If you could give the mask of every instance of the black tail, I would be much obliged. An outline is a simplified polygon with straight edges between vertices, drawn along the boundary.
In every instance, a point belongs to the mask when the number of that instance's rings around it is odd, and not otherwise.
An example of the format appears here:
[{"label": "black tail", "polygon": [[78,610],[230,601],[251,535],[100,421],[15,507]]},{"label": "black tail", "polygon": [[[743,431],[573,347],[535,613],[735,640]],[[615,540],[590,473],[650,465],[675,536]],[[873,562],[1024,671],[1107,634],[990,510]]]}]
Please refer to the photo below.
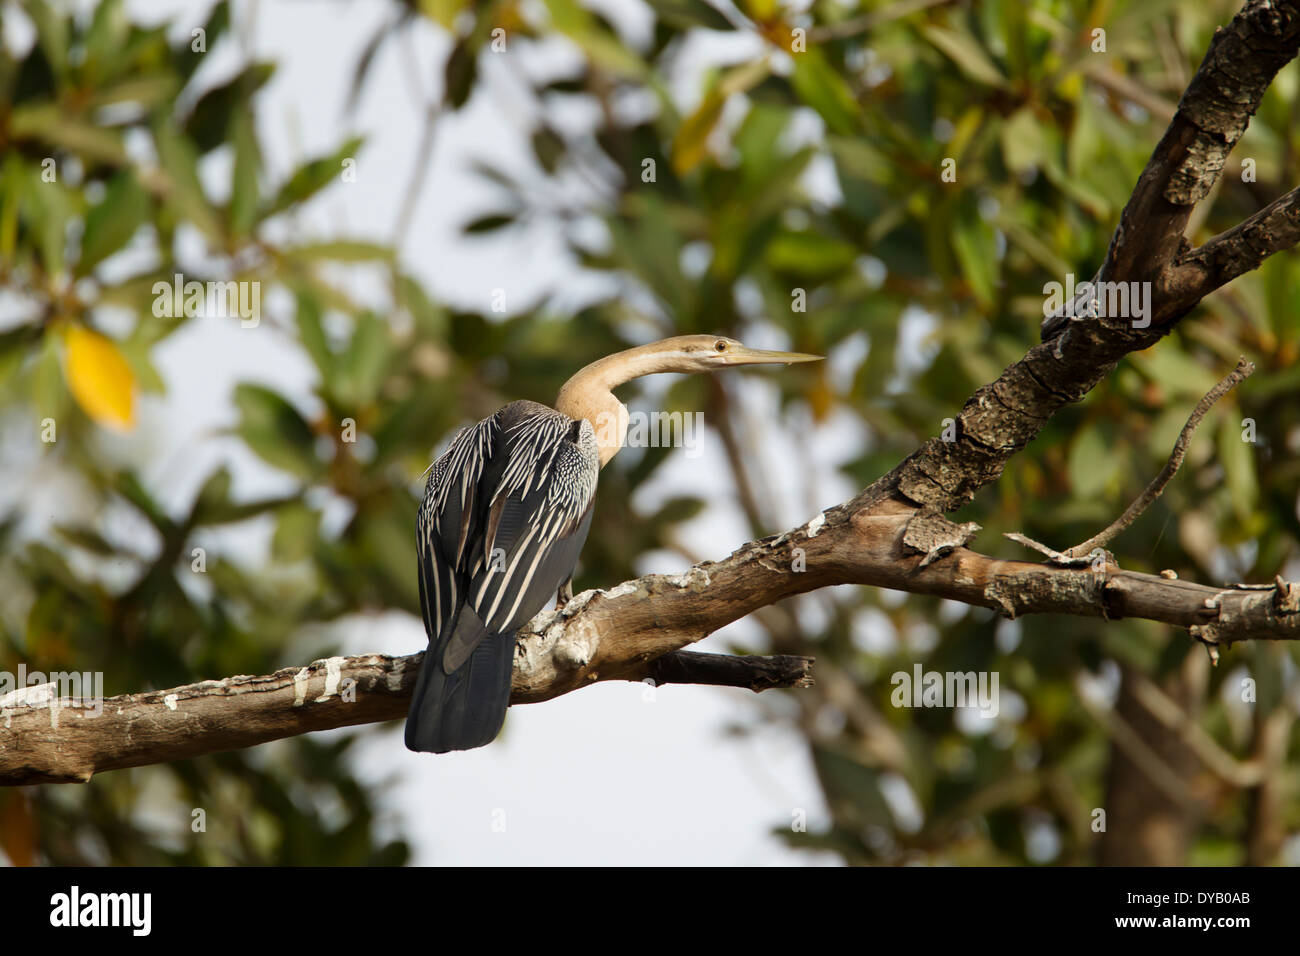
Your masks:
[{"label": "black tail", "polygon": [[[440,753],[478,748],[490,743],[498,734],[504,721],[511,690],[515,636],[513,632],[506,634],[485,633],[467,660],[450,675],[443,668],[443,654],[447,641],[431,644],[422,664],[409,710],[405,731],[405,745],[412,751]],[[487,630],[471,607],[464,606],[458,616],[455,631],[474,628]]]}]

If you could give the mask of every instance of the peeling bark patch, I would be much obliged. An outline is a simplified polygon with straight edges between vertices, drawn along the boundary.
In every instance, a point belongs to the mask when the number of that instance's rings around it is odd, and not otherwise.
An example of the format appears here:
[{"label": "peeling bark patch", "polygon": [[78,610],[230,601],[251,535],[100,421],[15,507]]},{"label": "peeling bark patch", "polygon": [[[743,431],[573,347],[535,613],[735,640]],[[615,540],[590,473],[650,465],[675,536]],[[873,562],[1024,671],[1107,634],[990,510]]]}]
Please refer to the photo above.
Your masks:
[{"label": "peeling bark patch", "polygon": [[57,683],[47,682],[11,691],[0,697],[0,708],[8,709],[20,707],[38,708],[47,706],[54,697],[57,691]]},{"label": "peeling bark patch", "polygon": [[386,675],[385,680],[387,689],[391,692],[395,692],[400,690],[405,664],[405,660],[399,658],[394,664],[392,668]]},{"label": "peeling bark patch", "polygon": [[923,568],[959,547],[964,546],[981,527],[972,521],[957,525],[935,509],[926,508],[913,515],[906,525],[902,540],[903,548],[926,555],[918,567]]},{"label": "peeling bark patch", "polygon": [[1017,617],[1017,607],[1013,599],[1014,591],[1005,587],[1001,580],[994,580],[984,587],[983,595],[996,610],[1008,619],[1013,620]]},{"label": "peeling bark patch", "polygon": [[1208,195],[1221,173],[1233,144],[1205,134],[1189,146],[1181,163],[1172,173],[1162,195],[1169,201],[1177,205],[1194,205]]},{"label": "peeling bark patch", "polygon": [[678,574],[661,576],[663,581],[675,587],[697,591],[707,588],[710,584],[710,576],[703,566],[697,565],[686,572]]},{"label": "peeling bark patch", "polygon": [[585,667],[594,658],[596,649],[599,643],[599,636],[593,627],[572,627],[567,630],[563,638],[556,642],[553,652],[554,659],[559,663],[575,670]]},{"label": "peeling bark patch", "polygon": [[1046,575],[1035,572],[1000,575],[984,587],[983,594],[990,606],[1011,620],[1025,613],[1068,608],[1071,613],[1108,617],[1108,612],[1104,599],[1108,577],[1088,571],[1062,570]]},{"label": "peeling bark patch", "polygon": [[324,661],[326,669],[326,676],[324,692],[320,697],[316,698],[317,703],[324,703],[337,694],[340,682],[341,668],[345,661],[344,657],[332,657]]}]

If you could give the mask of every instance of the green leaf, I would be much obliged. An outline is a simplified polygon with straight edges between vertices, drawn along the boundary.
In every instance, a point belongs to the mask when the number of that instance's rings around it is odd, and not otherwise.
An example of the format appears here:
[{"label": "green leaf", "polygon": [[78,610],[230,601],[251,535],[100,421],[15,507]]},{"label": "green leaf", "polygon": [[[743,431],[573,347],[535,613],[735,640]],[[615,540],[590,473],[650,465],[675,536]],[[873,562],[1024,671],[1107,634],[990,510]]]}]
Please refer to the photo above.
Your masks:
[{"label": "green leaf", "polygon": [[861,130],[861,109],[844,79],[825,59],[820,50],[815,47],[803,53],[794,54],[794,69],[791,80],[795,92],[803,102],[814,109],[826,122],[830,132],[842,135],[849,135]]},{"label": "green leaf", "polygon": [[395,256],[392,248],[386,245],[359,240],[330,240],[289,247],[282,250],[286,256],[302,261],[321,260],[356,262],[391,262]]},{"label": "green leaf", "polygon": [[102,200],[90,209],[86,216],[80,256],[76,271],[79,276],[87,275],[99,263],[125,246],[150,213],[149,197],[128,168],[119,173],[109,182]]},{"label": "green leaf", "polygon": [[65,419],[65,412],[69,408],[71,396],[66,387],[59,345],[60,337],[48,331],[43,338],[31,382],[33,402],[38,419],[51,418],[61,427]]},{"label": "green leaf", "polygon": [[683,522],[693,519],[704,510],[705,503],[701,498],[690,496],[674,496],[663,503],[653,518],[653,522],[661,526],[666,526]]},{"label": "green leaf", "polygon": [[1035,116],[1031,108],[1025,107],[1015,113],[1002,124],[1002,150],[1004,161],[1009,170],[1018,174],[1025,173],[1041,164],[1044,149],[1042,125]]},{"label": "green leaf", "polygon": [[319,305],[314,297],[305,290],[299,289],[296,296],[296,318],[300,340],[320,372],[328,391],[332,377],[334,358],[324,332]]},{"label": "green leaf", "polygon": [[232,123],[232,139],[234,147],[229,218],[231,235],[237,238],[243,238],[250,235],[257,220],[259,197],[259,186],[258,177],[261,160],[256,139],[252,112],[242,108],[234,117]]},{"label": "green leaf", "polygon": [[574,0],[544,0],[554,28],[577,44],[594,64],[622,76],[632,79],[644,78],[648,72],[648,68],[641,58],[626,47],[618,37],[599,25],[594,16]]},{"label": "green leaf", "polygon": [[28,186],[28,172],[16,150],[6,157],[0,170],[0,262],[13,262],[17,245],[20,216]]},{"label": "green leaf", "polygon": [[177,78],[167,74],[146,76],[129,76],[120,82],[98,88],[88,101],[87,106],[91,111],[126,103],[132,103],[145,110],[150,110],[168,101],[175,96],[177,88]]},{"label": "green leaf", "polygon": [[1238,519],[1245,519],[1253,512],[1258,500],[1259,490],[1252,443],[1243,440],[1239,414],[1225,414],[1218,430],[1218,445],[1219,459],[1225,474],[1225,484],[1234,513]]},{"label": "green leaf", "polygon": [[455,45],[448,57],[444,72],[444,100],[455,110],[460,109],[467,101],[473,90],[477,76],[477,46],[473,44],[473,37],[466,37]]},{"label": "green leaf", "polygon": [[220,244],[222,233],[220,223],[202,188],[197,169],[197,154],[192,144],[169,123],[161,121],[155,125],[154,136],[161,164],[169,184],[168,201],[179,217],[190,221],[213,243]]},{"label": "green leaf", "polygon": [[31,186],[27,195],[25,207],[28,226],[35,235],[44,269],[51,275],[58,275],[63,271],[67,241],[67,227],[73,216],[72,204],[64,187],[59,182],[44,182],[34,169],[30,175]]},{"label": "green leaf", "polygon": [[1070,449],[1067,466],[1075,499],[1087,500],[1093,499],[1104,492],[1120,474],[1120,460],[1108,446],[1099,428],[1095,426],[1087,426],[1080,432]]},{"label": "green leaf", "polygon": [[155,321],[139,322],[129,338],[118,343],[119,350],[134,374],[135,382],[140,391],[160,395],[165,392],[165,384],[150,357],[153,346],[162,338],[180,324]]},{"label": "green leaf", "polygon": [[236,387],[234,396],[235,404],[240,416],[236,431],[254,453],[273,466],[305,479],[313,478],[321,467],[315,452],[315,439],[308,424],[291,404],[275,392],[263,386],[244,383]]},{"label": "green leaf", "polygon": [[931,24],[922,27],[921,32],[930,43],[952,60],[965,75],[975,81],[989,86],[1002,87],[1006,85],[1006,79],[977,40],[967,33]]},{"label": "green leaf", "polygon": [[1133,354],[1130,359],[1133,365],[1172,394],[1201,397],[1217,384],[1217,378],[1201,364],[1182,350],[1175,348],[1158,348]]},{"label": "green leaf", "polygon": [[77,153],[88,159],[107,162],[113,165],[125,165],[128,159],[119,134],[113,130],[102,128],[69,115],[54,104],[17,106],[9,118],[9,133],[15,139],[37,138],[49,145]]},{"label": "green leaf", "polygon": [[186,31],[181,46],[173,50],[173,61],[182,79],[188,79],[224,35],[228,32],[230,24],[230,0],[222,0],[212,8],[207,21],[203,26],[205,47],[203,51],[195,50],[192,31]]},{"label": "green leaf", "polygon": [[331,183],[342,174],[344,159],[354,159],[363,141],[359,136],[345,142],[340,148],[330,155],[309,161],[298,168],[281,188],[265,211],[263,216],[271,216],[311,197]]},{"label": "green leaf", "polygon": [[842,271],[854,262],[859,254],[856,247],[841,240],[811,232],[784,232],[773,238],[766,249],[766,260],[769,267],[779,272],[815,278],[826,277]]},{"label": "green leaf", "polygon": [[53,529],[61,538],[98,556],[116,559],[118,554],[115,548],[101,535],[92,529],[66,525],[58,525]]},{"label": "green leaf", "polygon": [[680,177],[693,169],[707,156],[707,141],[722,114],[726,98],[716,89],[707,93],[699,106],[684,120],[678,130],[672,146],[672,167]]},{"label": "green leaf", "polygon": [[650,7],[657,13],[659,21],[683,31],[695,27],[726,32],[734,32],[735,28],[730,22],[718,9],[703,0],[649,0]]},{"label": "green leaf", "polygon": [[274,534],[272,540],[272,555],[280,561],[293,562],[310,558],[319,534],[320,514],[302,503],[294,503],[280,509]]},{"label": "green leaf", "polygon": [[532,145],[534,153],[539,163],[548,174],[554,174],[566,155],[567,149],[565,141],[552,129],[544,125],[536,130],[532,137]]},{"label": "green leaf", "polygon": [[90,28],[86,36],[84,58],[81,67],[87,78],[97,85],[116,75],[119,62],[123,54],[129,27],[129,23],[121,0],[101,0],[94,13]]},{"label": "green leaf", "polygon": [[680,266],[680,251],[683,244],[682,236],[672,223],[663,202],[651,193],[641,194],[638,212],[631,221],[615,217],[608,222],[614,253],[619,264],[641,280],[665,305],[672,315],[683,316],[690,312],[694,288],[683,276]]},{"label": "green leaf", "polygon": [[184,124],[184,132],[202,155],[224,143],[236,112],[249,109],[252,96],[272,77],[275,68],[273,63],[254,63],[226,82],[208,90],[200,97]]},{"label": "green leaf", "polygon": [[62,77],[67,69],[68,59],[70,17],[65,16],[57,9],[45,0],[23,0],[22,7],[36,29],[37,40],[46,60],[52,68],[56,76]]},{"label": "green leaf", "polygon": [[778,0],[741,0],[740,6],[749,17],[759,23],[766,23],[771,21],[776,17],[778,6]]},{"label": "green leaf", "polygon": [[999,272],[995,246],[995,234],[990,224],[983,219],[974,207],[965,207],[954,224],[952,235],[953,248],[963,273],[981,307],[987,310],[992,307],[996,292],[996,285]]},{"label": "green leaf", "polygon": [[674,140],[672,152],[672,166],[679,176],[687,173],[702,161],[707,154],[707,141],[715,128],[726,104],[732,95],[747,92],[769,75],[771,67],[765,58],[732,68],[723,73],[705,94],[700,104],[682,123]]},{"label": "green leaf", "polygon": [[298,502],[298,496],[265,498],[248,501],[236,501],[231,498],[232,481],[229,471],[223,466],[211,473],[196,497],[190,513],[189,523],[196,526],[210,526],[243,522],[271,511],[280,511]]},{"label": "green leaf", "polygon": [[445,29],[451,31],[454,27],[456,18],[466,7],[470,0],[419,0],[419,6],[422,13],[436,22]]},{"label": "green leaf", "polygon": [[370,404],[376,397],[390,356],[389,331],[387,324],[371,313],[363,313],[357,317],[354,332],[348,347],[340,357],[335,378],[335,390],[340,402],[357,411]]},{"label": "green leaf", "polygon": [[[376,56],[386,40],[398,34],[400,26],[404,26],[404,20],[384,22],[371,37],[358,57],[352,75],[345,104],[345,112],[349,115],[353,114],[361,96],[365,82],[374,64]],[[448,24],[447,29],[452,29]]]},{"label": "green leaf", "polygon": [[896,172],[896,167],[885,154],[869,142],[855,137],[830,136],[828,140],[828,145],[838,167],[845,173],[866,181],[876,183],[888,183]]},{"label": "green leaf", "polygon": [[879,769],[862,763],[852,757],[829,747],[814,746],[813,757],[820,779],[824,781],[828,798],[836,802],[843,814],[847,814],[857,827],[873,826],[892,827],[895,822],[880,785],[882,775]]},{"label": "green leaf", "polygon": [[477,218],[465,224],[462,228],[463,233],[469,235],[484,234],[502,229],[513,224],[516,220],[518,213],[514,212],[487,215]]}]

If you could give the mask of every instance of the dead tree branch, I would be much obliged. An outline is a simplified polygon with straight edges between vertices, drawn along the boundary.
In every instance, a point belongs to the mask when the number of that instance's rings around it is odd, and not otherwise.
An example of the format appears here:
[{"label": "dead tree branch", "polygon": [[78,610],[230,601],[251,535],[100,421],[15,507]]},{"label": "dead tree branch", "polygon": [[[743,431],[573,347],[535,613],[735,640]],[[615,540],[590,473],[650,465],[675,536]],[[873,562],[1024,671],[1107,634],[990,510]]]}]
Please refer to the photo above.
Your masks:
[{"label": "dead tree branch", "polygon": [[[402,657],[378,655],[328,658],[303,667],[287,667],[267,676],[242,676],[206,681],[167,690],[113,697],[97,702],[59,700],[55,684],[40,685],[0,697],[0,785],[22,785],[53,782],[86,782],[95,773],[249,747],[308,732],[405,718],[424,652]],[[678,652],[621,671],[618,680],[651,680],[656,684],[701,684],[761,689],[810,685],[812,658],[789,656],[757,657]],[[521,701],[517,671],[514,702]]]}]

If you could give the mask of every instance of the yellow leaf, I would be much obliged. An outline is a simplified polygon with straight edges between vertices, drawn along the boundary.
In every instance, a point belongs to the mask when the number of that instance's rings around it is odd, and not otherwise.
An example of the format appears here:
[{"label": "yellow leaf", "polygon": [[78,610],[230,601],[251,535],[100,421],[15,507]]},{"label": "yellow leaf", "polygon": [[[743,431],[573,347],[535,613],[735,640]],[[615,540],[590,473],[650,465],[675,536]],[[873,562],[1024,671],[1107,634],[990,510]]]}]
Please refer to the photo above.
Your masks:
[{"label": "yellow leaf", "polygon": [[456,17],[466,7],[466,0],[421,0],[420,7],[422,13],[448,30],[453,30]]},{"label": "yellow leaf", "polygon": [[677,175],[684,175],[701,162],[708,154],[707,140],[721,118],[727,99],[734,94],[746,92],[767,77],[770,71],[770,62],[765,57],[758,61],[741,65],[723,74],[721,78],[705,95],[695,112],[685,118],[678,130],[672,148],[672,165]]},{"label": "yellow leaf", "polygon": [[726,100],[716,89],[707,94],[697,109],[682,122],[672,147],[672,165],[677,175],[684,175],[700,163],[708,153],[707,140],[721,116]]},{"label": "yellow leaf", "polygon": [[742,5],[746,13],[757,22],[762,23],[774,20],[777,10],[777,0],[744,0]]},{"label": "yellow leaf", "polygon": [[64,336],[66,351],[66,377],[71,393],[87,414],[99,424],[121,430],[130,429],[134,424],[134,377],[130,367],[113,341],[79,325],[70,325]]}]

